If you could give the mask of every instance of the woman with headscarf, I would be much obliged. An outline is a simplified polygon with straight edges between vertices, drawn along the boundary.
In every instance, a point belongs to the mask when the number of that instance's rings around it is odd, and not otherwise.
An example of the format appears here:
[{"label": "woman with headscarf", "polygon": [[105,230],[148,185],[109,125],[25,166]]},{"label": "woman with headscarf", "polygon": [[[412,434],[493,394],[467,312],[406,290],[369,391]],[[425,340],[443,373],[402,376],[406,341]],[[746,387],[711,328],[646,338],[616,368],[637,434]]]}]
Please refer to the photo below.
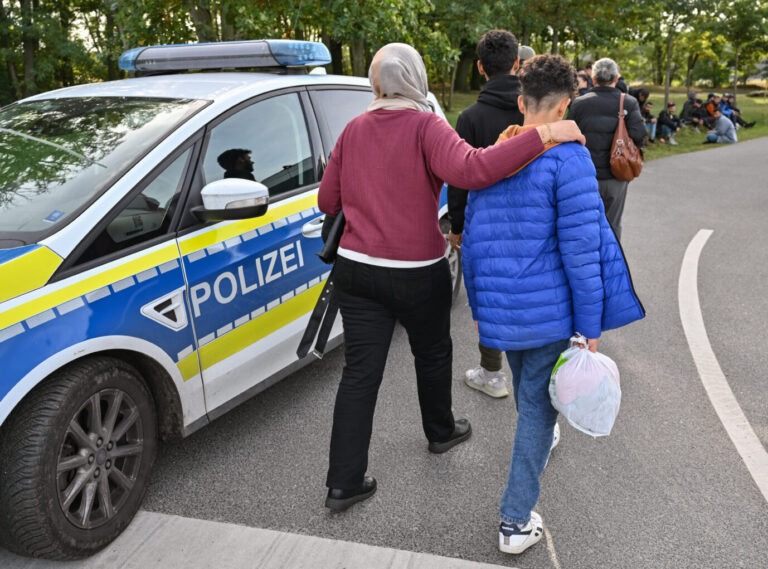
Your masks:
[{"label": "woman with headscarf", "polygon": [[545,142],[585,141],[572,121],[544,125],[487,149],[475,149],[462,140],[445,120],[433,113],[429,101],[426,71],[420,54],[410,45],[394,43],[379,49],[368,70],[375,97],[367,112],[350,122],[340,136],[323,177],[318,197],[320,211],[335,216],[343,209],[346,220],[335,269],[335,291],[343,320],[346,361],[336,399],[330,449],[326,507],[340,511],[374,494],[377,481],[366,474],[374,410],[396,320],[405,326],[414,356],[422,421],[430,452],[441,453],[468,439],[472,431],[467,419],[455,420],[451,409],[452,349],[450,334],[451,280],[448,262],[444,259],[445,241],[438,223],[439,196],[443,182],[469,189],[486,188],[541,154]]}]

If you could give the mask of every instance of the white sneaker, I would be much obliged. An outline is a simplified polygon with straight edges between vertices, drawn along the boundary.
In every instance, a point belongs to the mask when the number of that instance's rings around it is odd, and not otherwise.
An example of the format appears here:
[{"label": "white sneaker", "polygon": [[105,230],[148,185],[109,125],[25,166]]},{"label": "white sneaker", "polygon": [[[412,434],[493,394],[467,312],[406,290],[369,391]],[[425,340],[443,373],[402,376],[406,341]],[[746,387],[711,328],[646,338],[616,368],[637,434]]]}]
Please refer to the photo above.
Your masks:
[{"label": "white sneaker", "polygon": [[553,441],[551,445],[550,451],[554,450],[554,448],[558,446],[559,442],[560,442],[561,436],[559,425],[560,424],[556,423],[553,432]]},{"label": "white sneaker", "polygon": [[538,513],[532,511],[530,521],[523,526],[502,522],[499,531],[499,550],[505,553],[516,554],[521,553],[542,539],[543,533],[543,523],[541,517]]},{"label": "white sneaker", "polygon": [[481,365],[476,368],[467,370],[465,374],[465,382],[469,387],[481,391],[494,398],[500,398],[508,396],[509,392],[506,383],[506,377],[503,371],[493,372],[487,372]]},{"label": "white sneaker", "polygon": [[672,145],[678,145],[674,137],[669,137],[669,144]]}]

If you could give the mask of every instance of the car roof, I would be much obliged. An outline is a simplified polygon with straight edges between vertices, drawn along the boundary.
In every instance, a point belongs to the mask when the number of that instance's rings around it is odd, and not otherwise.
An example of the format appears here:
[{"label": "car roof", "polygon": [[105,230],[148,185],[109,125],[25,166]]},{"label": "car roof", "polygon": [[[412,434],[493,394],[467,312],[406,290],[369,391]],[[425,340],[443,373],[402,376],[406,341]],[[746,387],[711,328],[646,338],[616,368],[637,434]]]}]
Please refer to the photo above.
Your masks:
[{"label": "car roof", "polygon": [[271,90],[310,85],[341,85],[371,88],[367,78],[333,75],[295,74],[283,74],[251,72],[207,72],[205,73],[188,73],[148,76],[68,87],[44,93],[25,99],[27,101],[77,97],[127,97],[180,98],[216,101],[238,98],[245,99]]}]

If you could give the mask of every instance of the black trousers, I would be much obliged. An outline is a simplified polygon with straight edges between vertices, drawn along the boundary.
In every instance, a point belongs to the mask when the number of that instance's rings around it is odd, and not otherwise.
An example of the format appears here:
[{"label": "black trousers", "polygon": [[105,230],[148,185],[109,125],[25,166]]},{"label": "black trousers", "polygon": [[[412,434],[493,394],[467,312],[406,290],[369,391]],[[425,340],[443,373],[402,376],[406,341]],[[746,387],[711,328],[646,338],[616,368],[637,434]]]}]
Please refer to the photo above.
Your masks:
[{"label": "black trousers", "polygon": [[424,431],[429,442],[447,440],[454,430],[454,419],[451,407],[452,361],[452,344],[450,336],[450,312],[452,297],[450,270],[446,259],[424,268],[396,269],[364,264],[339,257],[334,271],[336,292],[342,318],[345,338],[345,365],[336,398],[330,448],[329,469],[326,483],[329,488],[351,489],[361,486],[368,463],[368,454],[375,406],[396,321],[400,321],[406,330],[414,357],[419,401]]}]

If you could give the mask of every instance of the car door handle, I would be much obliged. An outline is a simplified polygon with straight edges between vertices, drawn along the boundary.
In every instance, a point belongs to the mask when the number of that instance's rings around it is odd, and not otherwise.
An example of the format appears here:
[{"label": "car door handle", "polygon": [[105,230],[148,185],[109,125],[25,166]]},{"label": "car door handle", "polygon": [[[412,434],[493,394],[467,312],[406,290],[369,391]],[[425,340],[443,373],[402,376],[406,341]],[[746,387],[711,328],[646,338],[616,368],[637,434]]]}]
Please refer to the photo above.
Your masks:
[{"label": "car door handle", "polygon": [[325,219],[325,214],[319,217],[314,219],[307,223],[302,226],[302,233],[304,237],[311,238],[320,238],[321,236],[323,223]]}]

